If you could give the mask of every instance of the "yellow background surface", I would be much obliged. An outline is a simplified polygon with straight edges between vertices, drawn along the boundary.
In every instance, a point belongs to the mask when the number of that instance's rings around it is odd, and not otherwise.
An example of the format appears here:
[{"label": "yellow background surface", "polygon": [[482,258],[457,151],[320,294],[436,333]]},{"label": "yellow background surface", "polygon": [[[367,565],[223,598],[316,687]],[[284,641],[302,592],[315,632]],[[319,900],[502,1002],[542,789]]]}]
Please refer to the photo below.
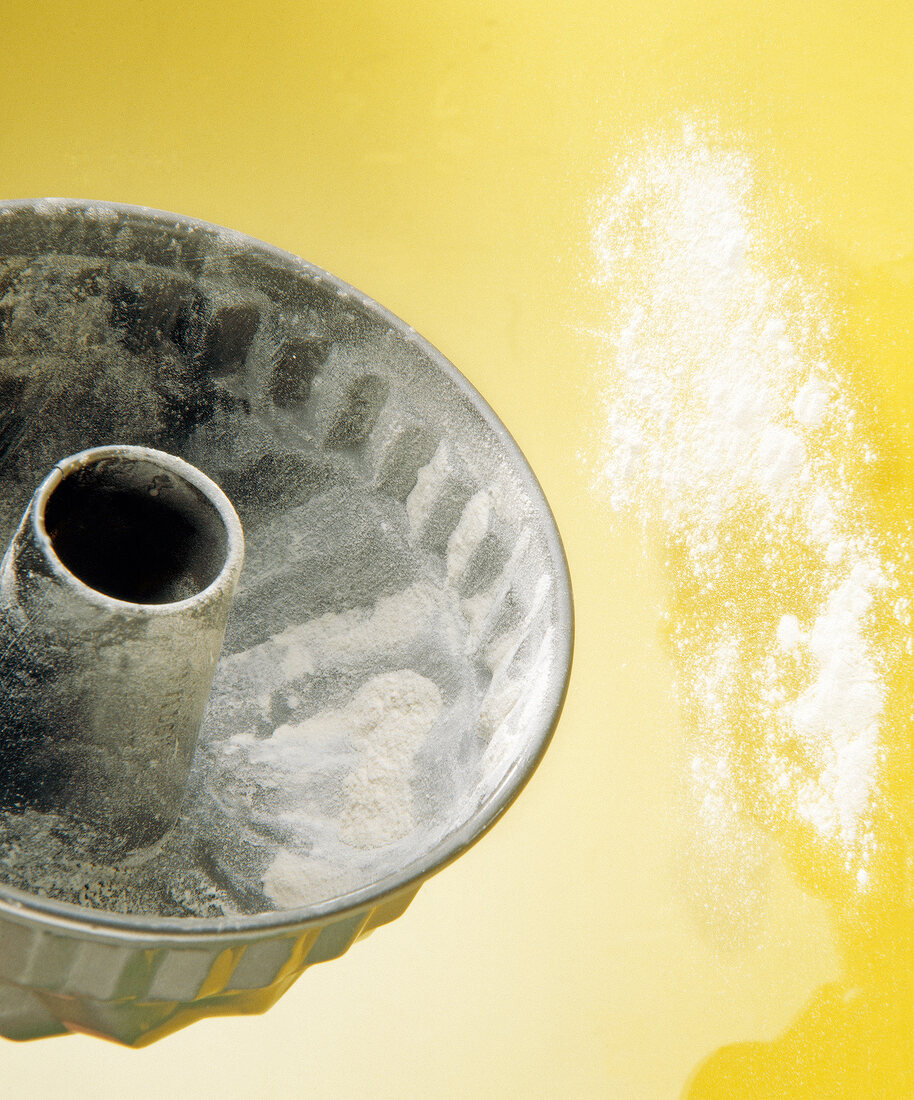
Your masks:
[{"label": "yellow background surface", "polygon": [[160,3],[49,3],[7,0],[0,12],[0,193],[4,199],[48,195],[115,200],[191,214],[262,238],[328,269],[385,304],[438,346],[487,398],[523,448],[552,503],[570,560],[577,610],[576,664],[564,717],[545,761],[518,803],[487,839],[425,887],[405,916],[331,964],[313,968],[266,1017],[209,1020],[137,1053],[82,1037],[0,1047],[0,1095],[6,1097],[550,1097],[669,1098],[797,1096],[900,1097],[914,1094],[910,1073],[912,948],[907,908],[886,897],[866,943],[837,930],[829,908],[782,872],[770,883],[767,914],[748,941],[712,943],[681,898],[676,863],[679,721],[659,625],[667,578],[634,529],[594,496],[578,454],[591,448],[599,364],[586,334],[596,308],[588,287],[590,217],[617,148],[685,113],[709,120],[772,170],[815,225],[817,248],[846,273],[843,307],[856,341],[850,367],[897,451],[889,488],[904,500],[912,466],[903,447],[914,413],[909,357],[914,290],[914,7],[908,2],[653,0],[535,4],[512,0]]}]

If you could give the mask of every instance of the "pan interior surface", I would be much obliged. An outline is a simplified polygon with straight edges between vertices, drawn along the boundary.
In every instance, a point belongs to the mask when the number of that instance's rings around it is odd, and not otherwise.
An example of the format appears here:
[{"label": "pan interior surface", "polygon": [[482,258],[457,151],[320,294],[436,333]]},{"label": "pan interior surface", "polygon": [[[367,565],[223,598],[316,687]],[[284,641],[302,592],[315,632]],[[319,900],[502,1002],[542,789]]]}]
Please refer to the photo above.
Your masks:
[{"label": "pan interior surface", "polygon": [[46,201],[0,207],[0,541],[6,546],[37,483],[62,456],[109,443],[145,445],[180,456],[212,478],[235,505],[245,530],[246,557],[179,824],[148,858],[106,867],[75,858],[68,822],[55,813],[14,806],[0,814],[0,890],[110,913],[205,922],[322,906],[384,881],[406,881],[434,870],[487,828],[522,787],[545,747],[561,706],[570,662],[571,609],[565,562],[548,507],[516,446],[469,384],[413,331],[356,291],[288,255],[213,226],[127,207]]}]

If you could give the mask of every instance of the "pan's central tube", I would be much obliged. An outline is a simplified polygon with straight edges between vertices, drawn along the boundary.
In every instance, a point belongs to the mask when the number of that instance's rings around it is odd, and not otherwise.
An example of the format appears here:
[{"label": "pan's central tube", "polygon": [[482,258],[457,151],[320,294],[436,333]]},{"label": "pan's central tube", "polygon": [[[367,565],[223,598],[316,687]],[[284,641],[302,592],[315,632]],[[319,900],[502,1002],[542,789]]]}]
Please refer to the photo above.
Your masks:
[{"label": "pan's central tube", "polygon": [[198,470],[174,456],[141,447],[113,446],[86,451],[61,461],[36,490],[0,568],[0,803],[8,809],[52,811],[71,821],[75,842],[93,858],[112,859],[154,843],[176,822],[243,558],[243,536],[237,514],[218,486]]},{"label": "pan's central tube", "polygon": [[225,565],[228,535],[222,512],[212,500],[163,467],[160,461],[122,458],[114,462],[104,459],[79,468],[61,482],[46,501],[44,523],[54,552],[66,568],[85,585],[117,600],[142,604],[164,604],[193,597],[213,583]]}]

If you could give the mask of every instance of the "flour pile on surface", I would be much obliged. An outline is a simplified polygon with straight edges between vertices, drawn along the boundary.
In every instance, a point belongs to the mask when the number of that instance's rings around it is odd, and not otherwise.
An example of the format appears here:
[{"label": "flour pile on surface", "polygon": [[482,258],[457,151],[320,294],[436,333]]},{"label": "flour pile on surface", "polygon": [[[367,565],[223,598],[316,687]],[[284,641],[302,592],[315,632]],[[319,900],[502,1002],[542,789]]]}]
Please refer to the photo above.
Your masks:
[{"label": "flour pile on surface", "polygon": [[882,730],[887,700],[887,668],[911,643],[895,565],[880,544],[861,483],[876,456],[863,437],[846,384],[829,362],[831,306],[824,291],[776,253],[781,241],[765,228],[748,159],[703,140],[688,125],[677,139],[656,138],[622,167],[617,184],[600,205],[594,237],[600,278],[612,303],[608,325],[599,483],[613,504],[663,532],[676,582],[671,626],[683,708],[695,741],[692,773],[698,813],[708,828],[723,828],[724,816],[738,814],[778,835],[809,835],[839,872],[866,889],[876,846],[874,815],[884,757]]}]

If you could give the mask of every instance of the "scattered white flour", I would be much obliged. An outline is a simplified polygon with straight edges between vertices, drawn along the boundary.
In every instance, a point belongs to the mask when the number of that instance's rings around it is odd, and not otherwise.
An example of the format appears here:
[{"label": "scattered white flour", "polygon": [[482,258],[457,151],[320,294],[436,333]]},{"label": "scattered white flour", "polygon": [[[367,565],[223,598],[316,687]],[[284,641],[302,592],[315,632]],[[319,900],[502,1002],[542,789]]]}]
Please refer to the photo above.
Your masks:
[{"label": "scattered white flour", "polygon": [[474,553],[490,530],[492,511],[491,493],[485,488],[475,494],[462,512],[460,520],[448,539],[447,560],[448,579],[452,583],[458,581],[466,568]]},{"label": "scattered white flour", "polygon": [[314,876],[310,861],[302,858],[286,848],[279,848],[275,854],[263,877],[264,894],[280,908],[292,908],[302,905],[302,897],[307,897],[307,891],[312,887]]},{"label": "scattered white flour", "polygon": [[340,836],[345,842],[359,848],[375,848],[405,837],[413,827],[411,776],[414,754],[434,727],[442,708],[442,699],[437,687],[430,680],[409,669],[374,677],[359,691],[347,709],[353,741],[359,756],[359,764],[344,780],[344,806],[340,822]]},{"label": "scattered white flour", "polygon": [[[343,843],[362,849],[375,849],[405,838],[414,827],[412,785],[413,757],[437,722],[442,710],[442,696],[434,683],[410,669],[377,675],[364,684],[346,706],[322,712],[304,721],[278,727],[270,737],[260,740],[249,734],[235,735],[232,742],[244,751],[248,761],[258,768],[262,782],[296,798],[308,798],[309,764],[320,750],[356,755],[343,781],[338,836]],[[313,858],[304,859],[288,849],[280,848],[265,873],[263,883],[266,895],[278,905],[299,904],[314,885],[316,870]]]},{"label": "scattered white flour", "polygon": [[[736,813],[779,834],[805,825],[858,887],[865,888],[876,845],[872,815],[884,753],[880,734],[886,703],[886,653],[873,639],[898,605],[893,565],[880,550],[860,485],[860,471],[875,458],[858,428],[846,386],[828,362],[830,304],[818,280],[803,281],[796,265],[780,260],[754,200],[750,161],[736,152],[719,150],[687,126],[679,138],[656,137],[624,165],[619,180],[598,209],[594,243],[609,307],[600,483],[614,505],[661,529],[670,549],[676,587],[672,624],[683,705],[696,741],[693,770],[700,811],[709,820]],[[906,632],[905,607],[893,616]]]},{"label": "scattered white flour", "polygon": [[[278,905],[288,896],[309,897],[325,880],[330,886],[354,862],[352,849],[365,851],[367,859],[398,841],[421,844],[430,827],[413,814],[421,768],[415,755],[433,745],[437,769],[445,776],[454,765],[454,731],[464,728],[466,700],[458,696],[446,707],[431,670],[452,685],[457,666],[450,655],[461,650],[462,635],[443,593],[419,582],[369,607],[323,615],[285,630],[257,646],[221,659],[208,729],[242,728],[213,751],[213,794],[230,817],[249,821],[257,834],[272,837],[281,846],[264,873],[263,884],[267,896]],[[314,684],[325,684],[329,695],[314,696]]]}]

